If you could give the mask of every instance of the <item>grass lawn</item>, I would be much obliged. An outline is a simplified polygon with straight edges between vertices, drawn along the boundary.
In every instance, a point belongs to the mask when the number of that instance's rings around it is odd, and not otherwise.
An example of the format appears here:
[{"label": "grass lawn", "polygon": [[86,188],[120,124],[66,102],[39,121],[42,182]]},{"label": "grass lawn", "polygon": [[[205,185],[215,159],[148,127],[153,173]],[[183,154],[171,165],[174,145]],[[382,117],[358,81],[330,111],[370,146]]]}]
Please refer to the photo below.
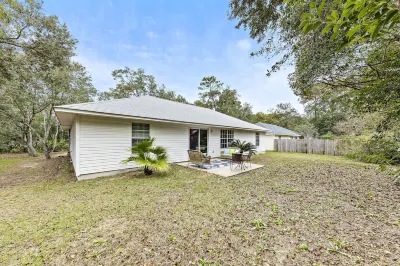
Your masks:
[{"label": "grass lawn", "polygon": [[15,163],[0,158],[0,265],[18,264],[53,265],[71,264],[110,265],[124,264],[131,265],[355,265],[400,265],[400,189],[386,176],[377,170],[377,166],[354,162],[338,157],[283,153],[269,153],[255,157],[255,162],[266,167],[229,178],[225,178],[174,165],[169,173],[146,178],[138,172],[86,181],[75,182],[65,158],[57,158],[50,161],[24,158]]},{"label": "grass lawn", "polygon": [[4,173],[5,172],[12,167],[17,164],[27,159],[23,157],[18,157],[16,158],[0,158],[0,174]]}]

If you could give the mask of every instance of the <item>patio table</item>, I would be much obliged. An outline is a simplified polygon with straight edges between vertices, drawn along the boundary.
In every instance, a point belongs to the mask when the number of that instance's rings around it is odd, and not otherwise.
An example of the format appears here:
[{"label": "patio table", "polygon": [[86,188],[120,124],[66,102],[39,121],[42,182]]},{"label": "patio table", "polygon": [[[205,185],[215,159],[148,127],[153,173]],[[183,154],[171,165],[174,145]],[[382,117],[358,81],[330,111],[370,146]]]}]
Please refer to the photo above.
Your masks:
[{"label": "patio table", "polygon": [[231,165],[231,169],[233,163],[237,163],[238,164],[235,169],[238,167],[240,167],[240,170],[244,170],[246,169],[246,165],[244,163],[244,155],[240,153],[235,153],[237,154],[232,154]]}]

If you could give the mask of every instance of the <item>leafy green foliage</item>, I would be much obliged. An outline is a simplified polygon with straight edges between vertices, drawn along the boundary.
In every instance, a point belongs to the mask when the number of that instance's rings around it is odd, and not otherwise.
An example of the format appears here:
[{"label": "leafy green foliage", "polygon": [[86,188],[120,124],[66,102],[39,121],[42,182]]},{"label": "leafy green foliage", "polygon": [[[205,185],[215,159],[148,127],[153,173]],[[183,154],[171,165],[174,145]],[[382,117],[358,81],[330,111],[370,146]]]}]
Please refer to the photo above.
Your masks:
[{"label": "leafy green foliage", "polygon": [[254,151],[256,149],[255,145],[249,142],[238,140],[240,139],[237,139],[231,142],[230,145],[232,147],[236,147],[240,149],[240,152]]},{"label": "leafy green foliage", "polygon": [[186,99],[183,96],[179,95],[172,91],[167,90],[164,85],[158,85],[156,82],[155,77],[151,75],[145,74],[144,69],[140,68],[136,70],[126,67],[122,69],[113,70],[112,75],[116,83],[116,87],[104,92],[98,92],[99,100],[107,100],[125,98],[142,96],[143,95],[148,95],[179,102],[187,103]]},{"label": "leafy green foliage", "polygon": [[[40,145],[46,157],[50,159],[49,139],[52,143],[55,148],[58,138],[59,126],[55,117],[53,107],[57,105],[87,101],[91,101],[96,92],[91,83],[91,79],[83,66],[72,61],[75,51],[77,41],[72,37],[65,24],[61,24],[56,16],[47,16],[42,9],[42,3],[38,1],[24,1],[6,0],[1,2],[0,11],[0,116],[4,122],[10,124],[4,129],[0,129],[0,136],[4,134],[16,134],[11,140],[19,142],[15,146],[24,146],[30,155],[37,156],[36,148]],[[0,146],[4,147],[9,138],[0,138]]]},{"label": "leafy green foliage", "polygon": [[[309,12],[303,13],[300,27],[305,35],[312,31],[316,31],[322,34],[330,34],[330,39],[341,38],[341,43],[340,50],[345,46],[350,46],[356,43],[361,43],[381,37],[390,32],[396,25],[400,23],[400,2],[393,0],[358,0],[332,1],[332,5],[326,5],[326,1],[311,1],[309,5]],[[287,0],[290,4],[298,5],[298,1]],[[340,33],[344,34],[339,37]]]},{"label": "leafy green foliage", "polygon": [[29,1],[5,0],[0,3],[0,42],[1,46],[0,51],[0,81],[2,78],[9,79],[12,75],[13,67],[16,63],[16,55],[22,53],[30,55],[36,64],[40,68],[48,70],[52,68],[61,66],[74,55],[74,48],[76,44],[76,40],[72,38],[68,31],[66,26],[60,24],[56,16],[46,16],[42,9],[42,2],[34,0]]},{"label": "leafy green foliage", "polygon": [[369,163],[382,164],[400,164],[400,139],[395,136],[374,136],[363,143],[360,149],[360,151],[346,154],[346,157],[357,160]]},{"label": "leafy green foliage", "polygon": [[255,116],[255,121],[264,123],[277,125],[286,128],[293,130],[300,124],[303,123],[304,118],[300,115],[296,109],[289,103],[281,103],[276,105],[276,108],[269,109],[266,113],[258,112]]},{"label": "leafy green foliage", "polygon": [[257,230],[261,230],[266,228],[266,224],[260,219],[256,220],[255,219],[252,223],[252,224],[255,228]]},{"label": "leafy green foliage", "polygon": [[299,249],[306,251],[310,251],[309,250],[307,243],[302,243],[299,245]]},{"label": "leafy green foliage", "polygon": [[223,82],[219,81],[215,76],[209,76],[203,78],[198,89],[199,91],[199,98],[201,99],[195,101],[195,105],[211,109],[246,121],[252,121],[253,119],[252,106],[248,103],[242,103],[236,89],[231,89],[230,86],[226,86]]},{"label": "leafy green foliage", "polygon": [[168,163],[167,150],[160,146],[154,146],[155,138],[151,138],[150,140],[145,140],[138,142],[131,148],[132,156],[123,161],[124,165],[130,162],[134,162],[141,166],[144,166],[144,172],[147,176],[153,174],[153,171],[166,171],[169,167]]},{"label": "leafy green foliage", "polygon": [[[330,136],[343,133],[338,123],[344,123],[349,120],[348,124],[355,122],[354,117],[362,117],[370,113],[380,113],[380,118],[372,128],[366,125],[365,130],[361,128],[356,134],[369,134],[379,138],[393,135],[398,131],[400,119],[400,91],[398,87],[400,80],[400,50],[398,1],[370,0],[345,0],[325,1],[321,0],[283,1],[232,0],[230,6],[230,18],[238,21],[237,28],[243,27],[250,32],[250,36],[261,44],[261,49],[252,55],[265,56],[268,60],[278,56],[275,63],[267,73],[268,76],[289,62],[296,68],[289,78],[289,82],[292,89],[306,107],[306,113],[309,123],[307,131],[315,128],[320,136]],[[380,155],[391,158],[393,153],[388,145],[378,154],[368,149],[361,151],[367,155]]]}]

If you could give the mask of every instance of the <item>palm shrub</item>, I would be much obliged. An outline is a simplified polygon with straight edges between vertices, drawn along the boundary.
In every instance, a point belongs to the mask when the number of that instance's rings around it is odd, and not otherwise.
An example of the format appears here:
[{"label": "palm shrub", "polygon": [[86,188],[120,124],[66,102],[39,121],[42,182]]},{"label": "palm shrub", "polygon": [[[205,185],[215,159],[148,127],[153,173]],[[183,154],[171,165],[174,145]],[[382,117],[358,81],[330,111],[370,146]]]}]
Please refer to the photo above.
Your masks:
[{"label": "palm shrub", "polygon": [[131,148],[132,156],[131,156],[122,162],[126,164],[129,162],[134,162],[139,165],[144,166],[144,175],[152,175],[155,170],[161,170],[166,171],[169,167],[168,162],[167,151],[164,147],[160,146],[154,146],[155,137],[148,140],[144,140],[137,143]]},{"label": "palm shrub", "polygon": [[253,151],[257,148],[252,143],[244,141],[241,141],[238,139],[235,140],[234,139],[230,145],[231,147],[235,147],[240,149],[240,153],[246,152],[249,151]]}]

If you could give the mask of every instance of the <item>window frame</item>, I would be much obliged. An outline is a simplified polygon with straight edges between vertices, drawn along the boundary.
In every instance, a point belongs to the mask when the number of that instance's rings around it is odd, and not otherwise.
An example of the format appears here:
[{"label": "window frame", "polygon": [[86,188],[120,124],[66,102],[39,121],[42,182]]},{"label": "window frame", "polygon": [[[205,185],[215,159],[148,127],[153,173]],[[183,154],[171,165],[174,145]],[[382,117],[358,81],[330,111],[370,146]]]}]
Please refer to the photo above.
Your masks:
[{"label": "window frame", "polygon": [[255,134],[255,144],[258,148],[260,145],[260,134],[261,133],[257,132]]},{"label": "window frame", "polygon": [[228,148],[230,143],[234,140],[234,130],[226,129],[222,129],[220,133],[220,148]]},{"label": "window frame", "polygon": [[[136,143],[137,143],[144,140],[149,140],[150,138],[150,124],[144,123],[132,123],[131,130],[131,143],[132,147],[136,145]],[[141,136],[138,135],[143,135]],[[135,128],[136,126],[136,130]]]}]

